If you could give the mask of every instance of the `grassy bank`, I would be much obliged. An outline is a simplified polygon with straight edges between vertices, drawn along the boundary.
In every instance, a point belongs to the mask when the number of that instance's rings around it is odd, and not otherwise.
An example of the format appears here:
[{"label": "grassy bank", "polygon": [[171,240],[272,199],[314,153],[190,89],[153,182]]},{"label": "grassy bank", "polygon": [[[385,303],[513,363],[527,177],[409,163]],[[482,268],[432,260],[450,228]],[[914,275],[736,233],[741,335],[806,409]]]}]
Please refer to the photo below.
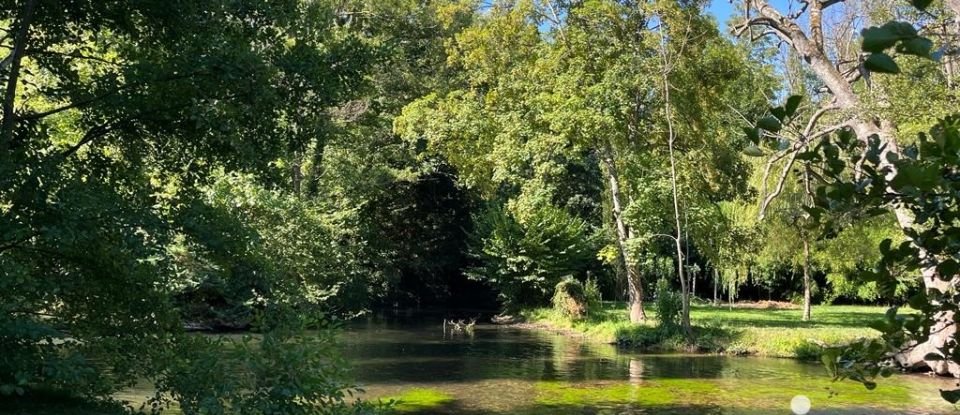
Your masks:
[{"label": "grassy bank", "polygon": [[862,306],[816,306],[813,310],[813,319],[809,322],[801,321],[802,310],[798,309],[776,309],[703,305],[694,305],[691,311],[691,321],[694,328],[695,338],[691,344],[680,335],[661,332],[656,326],[657,317],[653,310],[645,309],[649,320],[642,324],[630,324],[625,305],[621,303],[605,302],[601,310],[592,310],[588,318],[581,321],[572,321],[548,308],[524,310],[521,314],[528,323],[554,329],[571,330],[595,341],[622,344],[647,350],[668,352],[689,351],[813,359],[817,357],[823,344],[832,345],[848,342],[860,338],[877,336],[878,332],[868,327],[870,321],[882,319],[886,307]]}]

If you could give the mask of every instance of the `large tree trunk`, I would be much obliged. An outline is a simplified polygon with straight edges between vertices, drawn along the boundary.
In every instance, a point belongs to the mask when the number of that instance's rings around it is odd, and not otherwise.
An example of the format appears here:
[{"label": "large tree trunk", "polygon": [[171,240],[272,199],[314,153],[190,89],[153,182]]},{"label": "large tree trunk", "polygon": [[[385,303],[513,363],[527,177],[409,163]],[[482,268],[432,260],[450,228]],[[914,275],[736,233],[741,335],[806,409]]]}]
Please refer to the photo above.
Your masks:
[{"label": "large tree trunk", "polygon": [[803,253],[804,257],[803,270],[804,298],[803,312],[802,321],[809,321],[811,318],[812,305],[811,304],[811,293],[810,264],[810,252],[808,238],[804,237],[803,240]]},{"label": "large tree trunk", "polygon": [[[921,368],[925,366],[935,373],[942,375],[960,376],[960,366],[951,360],[933,361],[924,360],[925,356],[932,353],[938,353],[947,343],[955,340],[957,333],[957,329],[954,319],[954,312],[946,311],[935,315],[935,322],[930,331],[930,337],[926,342],[918,344],[906,351],[897,355],[896,359],[902,366],[910,368]],[[936,291],[941,293],[957,289],[960,285],[960,276],[954,276],[945,282],[936,270],[937,260],[921,248],[921,260],[924,265],[922,275],[927,292]],[[954,14],[955,33],[960,33],[960,0],[946,0],[945,3]],[[914,217],[908,212],[896,211],[898,221],[904,229],[914,226]],[[956,65],[958,59],[954,56],[950,61],[951,65]]]},{"label": "large tree trunk", "polygon": [[[897,168],[888,161],[887,153],[899,153],[893,125],[886,120],[873,118],[861,112],[859,97],[854,91],[852,84],[829,59],[823,52],[822,45],[809,38],[795,20],[782,14],[765,0],[750,0],[749,4],[759,13],[758,17],[750,20],[746,26],[763,26],[771,28],[773,33],[789,43],[830,91],[834,98],[833,104],[837,110],[853,115],[847,125],[852,127],[859,139],[866,140],[876,135],[886,147],[880,158],[882,168],[889,168],[891,178],[897,174]],[[906,367],[917,368],[926,366],[938,374],[951,374],[960,376],[960,367],[940,361],[923,361],[927,351],[936,349],[952,339],[956,333],[956,325],[952,323],[953,313],[943,313],[932,328],[929,339],[896,356],[896,360]],[[914,241],[914,245],[919,251],[922,265],[921,270],[925,287],[929,291],[947,292],[958,287],[958,276],[950,276],[943,281],[935,270],[939,260]],[[892,208],[901,229],[914,229],[915,221],[911,211],[903,208]],[[947,5],[960,16],[960,0],[947,0]],[[814,27],[810,30],[815,34],[821,31],[821,27]]]},{"label": "large tree trunk", "polygon": [[637,264],[633,261],[627,246],[630,235],[630,231],[622,217],[622,197],[619,177],[612,150],[608,144],[604,150],[602,157],[609,183],[615,226],[617,235],[618,253],[626,269],[628,290],[628,309],[631,323],[638,323],[647,320],[643,306],[643,297],[642,278],[637,268]]}]

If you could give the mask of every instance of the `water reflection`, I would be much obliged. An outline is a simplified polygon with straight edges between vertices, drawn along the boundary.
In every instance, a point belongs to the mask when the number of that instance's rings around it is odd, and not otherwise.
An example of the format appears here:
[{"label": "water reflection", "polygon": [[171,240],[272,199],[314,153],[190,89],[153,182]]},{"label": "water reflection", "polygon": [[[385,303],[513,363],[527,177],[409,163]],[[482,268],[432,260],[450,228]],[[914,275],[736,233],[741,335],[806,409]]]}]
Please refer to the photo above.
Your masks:
[{"label": "water reflection", "polygon": [[830,383],[821,366],[791,360],[690,355],[642,355],[622,352],[612,345],[594,344],[578,338],[547,332],[478,324],[471,334],[443,331],[441,318],[422,318],[412,315],[397,319],[370,319],[349,325],[343,336],[346,357],[352,362],[357,379],[368,391],[367,397],[399,396],[412,388],[427,388],[451,396],[453,403],[421,413],[561,414],[566,413],[704,413],[731,414],[789,413],[789,401],[796,394],[806,394],[814,400],[814,413],[945,413],[950,409],[936,397],[937,386],[925,379],[900,377],[873,394],[852,383]]}]

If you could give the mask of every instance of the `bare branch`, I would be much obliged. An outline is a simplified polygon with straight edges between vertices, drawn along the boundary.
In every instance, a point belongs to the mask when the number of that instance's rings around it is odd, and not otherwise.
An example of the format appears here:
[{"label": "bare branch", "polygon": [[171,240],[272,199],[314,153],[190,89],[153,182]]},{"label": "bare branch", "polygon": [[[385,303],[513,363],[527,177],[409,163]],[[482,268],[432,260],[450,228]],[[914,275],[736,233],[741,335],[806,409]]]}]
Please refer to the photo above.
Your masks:
[{"label": "bare branch", "polygon": [[835,106],[831,105],[830,106],[824,107],[820,109],[816,112],[811,117],[806,127],[803,131],[803,137],[809,136],[811,131],[816,125],[820,118],[828,112],[834,110],[839,109]]},{"label": "bare branch", "polygon": [[103,137],[123,122],[118,121],[112,123],[104,124],[96,126],[88,130],[80,140],[72,146],[65,150],[60,154],[61,158],[67,158],[75,153],[84,146],[98,138]]},{"label": "bare branch", "polygon": [[805,146],[795,146],[790,153],[790,158],[788,159],[786,164],[781,172],[775,191],[766,196],[761,205],[759,213],[759,219],[763,221],[767,209],[774,199],[779,196],[783,192],[787,178],[795,162],[797,157],[803,148]]}]

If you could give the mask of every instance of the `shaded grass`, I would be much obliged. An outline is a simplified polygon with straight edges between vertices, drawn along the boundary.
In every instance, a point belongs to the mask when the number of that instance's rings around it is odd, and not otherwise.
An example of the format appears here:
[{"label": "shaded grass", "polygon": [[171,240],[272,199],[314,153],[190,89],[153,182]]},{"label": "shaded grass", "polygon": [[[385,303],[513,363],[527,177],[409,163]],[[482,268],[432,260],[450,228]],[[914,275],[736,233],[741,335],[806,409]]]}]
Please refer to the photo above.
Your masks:
[{"label": "shaded grass", "polygon": [[695,329],[692,342],[676,333],[665,332],[657,328],[655,311],[647,309],[648,322],[637,324],[630,324],[624,303],[605,302],[601,310],[592,310],[586,319],[573,321],[546,308],[524,310],[521,314],[528,322],[561,329],[574,330],[595,341],[625,345],[651,351],[674,352],[705,352],[810,359],[818,358],[822,345],[834,345],[876,336],[878,332],[868,327],[869,322],[882,319],[886,308],[874,306],[814,306],[812,322],[801,321],[802,309],[763,309],[705,305],[694,305],[691,310],[691,321]]}]

